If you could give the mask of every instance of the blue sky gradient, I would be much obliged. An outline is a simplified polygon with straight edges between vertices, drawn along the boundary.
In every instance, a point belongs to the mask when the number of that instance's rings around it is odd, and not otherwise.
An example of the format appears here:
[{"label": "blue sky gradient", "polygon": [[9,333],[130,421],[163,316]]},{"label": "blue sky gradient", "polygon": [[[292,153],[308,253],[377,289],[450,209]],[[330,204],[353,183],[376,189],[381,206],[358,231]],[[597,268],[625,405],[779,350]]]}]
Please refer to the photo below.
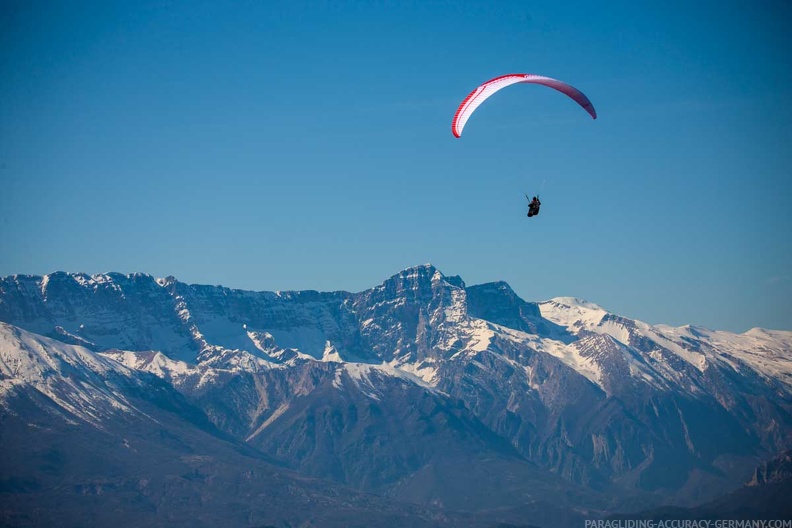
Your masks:
[{"label": "blue sky gradient", "polygon": [[[611,311],[651,323],[694,324],[741,332],[755,326],[792,330],[792,106],[789,102],[792,79],[792,4],[783,1],[681,2],[250,2],[37,2],[9,0],[0,7],[0,273],[139,271],[186,281],[257,290],[312,289],[362,291],[408,266],[429,263],[472,284],[505,279],[526,301],[573,295],[599,304]],[[472,116],[461,139],[454,138],[449,128],[456,106],[478,84],[505,73],[535,73],[561,79],[584,91],[599,112],[596,122],[565,96],[543,87],[519,84],[499,92]],[[528,221],[524,193],[542,192],[542,215]]]}]

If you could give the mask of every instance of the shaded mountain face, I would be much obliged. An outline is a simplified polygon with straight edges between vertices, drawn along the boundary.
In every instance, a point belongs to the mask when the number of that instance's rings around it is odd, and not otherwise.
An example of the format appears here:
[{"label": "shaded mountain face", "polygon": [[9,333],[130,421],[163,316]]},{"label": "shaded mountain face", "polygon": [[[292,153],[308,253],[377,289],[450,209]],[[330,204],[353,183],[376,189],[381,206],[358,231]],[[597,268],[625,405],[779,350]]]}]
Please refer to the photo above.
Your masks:
[{"label": "shaded mountain face", "polygon": [[682,504],[700,502],[735,488],[748,478],[757,460],[792,447],[792,333],[757,329],[739,335],[694,327],[653,326],[611,314],[597,305],[567,297],[534,304],[520,299],[505,282],[467,287],[460,277],[447,277],[431,265],[406,269],[365,292],[250,292],[212,286],[198,286],[142,275],[87,275],[58,273],[43,277],[13,276],[0,280],[0,321],[92,351],[96,358],[160,380],[202,413],[218,431],[293,470],[364,491],[447,510],[512,512],[498,522],[525,523],[542,508],[526,513],[524,504],[535,503],[574,515],[574,509],[639,508],[672,501]]},{"label": "shaded mountain face", "polygon": [[733,522],[737,520],[756,521],[762,520],[775,521],[782,519],[792,519],[792,504],[789,499],[792,494],[792,452],[786,451],[760,464],[754,471],[753,477],[740,488],[730,493],[701,505],[689,508],[667,507],[641,512],[611,516],[610,520],[616,521],[629,519],[676,520],[728,520]]},{"label": "shaded mountain face", "polygon": [[0,469],[0,520],[4,526],[102,526],[120,524],[130,526],[348,526],[351,518],[362,525],[393,526],[454,526],[452,522],[416,508],[325,482],[300,476],[214,426],[201,410],[187,402],[183,395],[159,377],[146,372],[133,370],[80,346],[67,345],[0,322]]},{"label": "shaded mountain face", "polygon": [[792,451],[786,451],[765,462],[757,467],[751,479],[744,486],[751,487],[760,486],[768,484],[787,483],[792,483]]}]

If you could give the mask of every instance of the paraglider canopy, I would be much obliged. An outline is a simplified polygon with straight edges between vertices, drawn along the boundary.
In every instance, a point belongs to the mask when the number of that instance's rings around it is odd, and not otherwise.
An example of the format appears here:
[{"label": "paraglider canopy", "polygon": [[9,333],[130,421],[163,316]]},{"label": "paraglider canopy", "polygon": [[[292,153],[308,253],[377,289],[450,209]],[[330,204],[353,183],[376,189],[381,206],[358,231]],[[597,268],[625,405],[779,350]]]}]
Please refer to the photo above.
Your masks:
[{"label": "paraglider canopy", "polygon": [[456,138],[461,137],[462,131],[473,112],[488,98],[500,90],[508,86],[519,83],[527,83],[544,85],[563,93],[571,98],[590,114],[594,120],[597,116],[596,111],[590,101],[582,92],[568,84],[558,80],[538,75],[528,74],[510,74],[497,77],[484,83],[471,92],[463,101],[458,108],[452,121],[452,132]]}]

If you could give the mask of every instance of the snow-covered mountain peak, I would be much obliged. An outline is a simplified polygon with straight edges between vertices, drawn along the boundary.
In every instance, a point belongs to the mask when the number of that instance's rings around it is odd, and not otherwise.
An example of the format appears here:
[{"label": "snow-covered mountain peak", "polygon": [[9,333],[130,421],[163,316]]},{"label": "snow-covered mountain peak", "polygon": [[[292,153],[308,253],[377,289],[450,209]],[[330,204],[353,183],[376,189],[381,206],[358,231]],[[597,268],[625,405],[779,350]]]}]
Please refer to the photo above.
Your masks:
[{"label": "snow-covered mountain peak", "polygon": [[736,334],[689,325],[678,327],[666,325],[653,325],[613,314],[593,303],[571,297],[558,297],[539,304],[542,316],[567,329],[579,338],[571,347],[585,351],[589,334],[611,337],[621,348],[623,354],[612,354],[613,359],[622,355],[633,377],[644,380],[658,387],[666,385],[661,379],[688,392],[697,392],[696,383],[690,382],[713,366],[733,372],[754,372],[766,380],[779,380],[788,391],[792,386],[792,332],[783,332],[760,329],[753,329],[743,334]]},{"label": "snow-covered mountain peak", "polygon": [[755,327],[745,332],[743,335],[751,336],[756,338],[763,339],[775,340],[779,339],[786,342],[792,342],[792,331],[773,330]]},{"label": "snow-covered mountain peak", "polygon": [[440,271],[430,264],[427,264],[405,269],[389,278],[379,286],[362,293],[357,297],[364,299],[366,304],[398,306],[417,305],[425,306],[433,310],[442,307],[449,307],[456,304],[457,312],[464,312],[465,291],[464,282],[458,277],[447,278]]},{"label": "snow-covered mountain peak", "polygon": [[556,297],[538,304],[543,317],[559,325],[567,327],[590,327],[599,324],[606,315],[610,314],[605,309],[594,303],[573,297]]},{"label": "snow-covered mountain peak", "polygon": [[413,276],[433,276],[439,272],[442,277],[442,274],[435,266],[430,263],[424,263],[424,264],[413,266],[408,267],[403,269],[398,273],[394,276],[400,276],[404,277]]},{"label": "snow-covered mountain peak", "polygon": [[576,308],[581,310],[585,310],[606,311],[600,305],[580,298],[568,296],[558,296],[560,297],[555,297],[545,302],[556,304],[554,305],[563,306],[569,308]]},{"label": "snow-covered mountain peak", "polygon": [[169,276],[162,278],[157,278],[155,281],[159,286],[164,287],[168,287],[178,282],[176,278],[174,276],[170,275]]},{"label": "snow-covered mountain peak", "polygon": [[434,284],[445,280],[445,275],[431,264],[427,264],[406,268],[389,278],[383,285],[395,284],[402,288],[418,289],[428,284]]}]

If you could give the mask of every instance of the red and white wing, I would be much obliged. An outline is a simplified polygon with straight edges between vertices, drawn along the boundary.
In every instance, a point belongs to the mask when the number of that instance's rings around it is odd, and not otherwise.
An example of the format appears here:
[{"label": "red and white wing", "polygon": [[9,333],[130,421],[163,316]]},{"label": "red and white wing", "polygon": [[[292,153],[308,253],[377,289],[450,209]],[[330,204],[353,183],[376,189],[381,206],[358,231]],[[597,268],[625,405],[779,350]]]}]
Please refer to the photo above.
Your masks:
[{"label": "red and white wing", "polygon": [[497,77],[484,83],[471,92],[463,101],[458,108],[452,121],[452,132],[456,138],[461,137],[462,131],[473,112],[488,98],[500,90],[513,84],[522,83],[540,84],[557,90],[573,99],[590,114],[596,120],[596,111],[588,98],[581,92],[567,83],[547,77],[529,74],[510,74]]}]

